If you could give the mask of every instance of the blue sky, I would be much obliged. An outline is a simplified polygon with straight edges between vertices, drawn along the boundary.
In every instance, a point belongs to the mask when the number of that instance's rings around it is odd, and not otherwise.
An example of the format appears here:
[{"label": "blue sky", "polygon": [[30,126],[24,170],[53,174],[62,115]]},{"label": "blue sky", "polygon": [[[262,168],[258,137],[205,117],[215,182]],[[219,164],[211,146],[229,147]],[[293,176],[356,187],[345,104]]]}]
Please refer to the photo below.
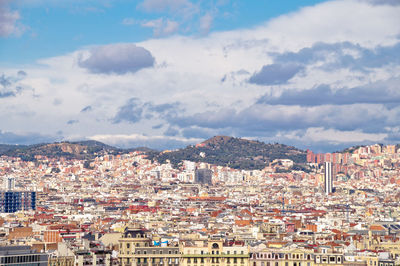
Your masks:
[{"label": "blue sky", "polygon": [[159,149],[172,149],[199,142],[215,135],[226,135],[289,144],[318,151],[333,151],[352,145],[376,143],[398,143],[400,138],[400,18],[400,0],[341,0],[321,1],[311,0],[263,1],[225,0],[205,1],[183,0],[18,0],[14,1],[0,0],[0,142],[26,144],[52,141],[93,139],[121,147],[147,146]]},{"label": "blue sky", "polygon": [[[81,1],[75,0],[69,1],[36,0],[32,1],[16,1],[9,4],[10,9],[18,12],[21,18],[17,21],[24,33],[11,34],[2,39],[0,54],[3,64],[31,63],[40,58],[55,56],[64,53],[71,52],[85,46],[125,42],[137,42],[156,37],[166,37],[164,36],[154,36],[153,29],[140,25],[147,21],[156,20],[161,18],[174,20],[181,24],[179,29],[172,34],[178,34],[200,36],[207,34],[211,31],[223,31],[257,26],[271,18],[293,11],[305,6],[315,4],[323,1],[313,0],[287,0],[283,2],[278,0],[268,1],[232,1],[226,0],[193,2],[195,13],[187,18],[175,10],[170,10],[162,8],[152,11],[142,7],[140,1],[119,0],[115,1]],[[212,14],[212,23],[208,32],[202,32],[199,28],[200,19],[207,14]]]}]

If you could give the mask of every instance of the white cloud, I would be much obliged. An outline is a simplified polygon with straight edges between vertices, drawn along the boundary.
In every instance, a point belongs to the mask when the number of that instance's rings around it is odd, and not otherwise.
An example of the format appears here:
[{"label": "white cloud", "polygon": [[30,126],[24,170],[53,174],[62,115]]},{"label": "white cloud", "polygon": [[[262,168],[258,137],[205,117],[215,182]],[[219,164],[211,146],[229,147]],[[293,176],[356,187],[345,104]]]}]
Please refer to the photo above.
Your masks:
[{"label": "white cloud", "polygon": [[117,134],[115,135],[95,135],[87,138],[94,140],[102,142],[107,144],[116,146],[121,147],[138,147],[145,146],[150,148],[163,150],[164,149],[173,149],[183,147],[189,145],[198,143],[202,141],[202,139],[192,138],[186,138],[163,136],[148,136],[137,134],[123,135]]},{"label": "white cloud", "polygon": [[18,11],[9,10],[11,9],[8,6],[8,0],[0,0],[0,37],[7,37],[11,35],[20,35],[24,31],[24,27],[22,25],[18,24],[18,19],[19,21],[21,17]]},{"label": "white cloud", "polygon": [[326,142],[338,144],[344,142],[350,142],[348,143],[354,142],[358,143],[363,142],[380,142],[384,141],[388,134],[384,133],[365,133],[360,130],[350,131],[343,131],[332,129],[326,129],[319,127],[313,128],[308,128],[304,134],[304,135],[300,136],[292,134],[286,136],[287,138],[291,138],[300,141],[304,141],[309,143],[312,142]]},{"label": "white cloud", "polygon": [[124,18],[122,22],[122,24],[127,26],[135,24],[137,22],[132,18]]},{"label": "white cloud", "polygon": [[200,18],[200,27],[199,25],[200,31],[201,33],[206,34],[210,31],[212,24],[213,20],[213,16],[209,13],[206,14]]},{"label": "white cloud", "polygon": [[142,9],[148,12],[168,12],[181,13],[187,15],[191,15],[191,14],[196,12],[197,11],[197,7],[189,1],[187,0],[145,0],[139,4],[138,8]]},{"label": "white cloud", "polygon": [[169,20],[170,19],[159,18],[159,19],[147,21],[140,24],[144,27],[148,27],[153,29],[153,33],[155,37],[167,36],[175,33],[178,32],[179,28],[179,23],[175,21]]}]

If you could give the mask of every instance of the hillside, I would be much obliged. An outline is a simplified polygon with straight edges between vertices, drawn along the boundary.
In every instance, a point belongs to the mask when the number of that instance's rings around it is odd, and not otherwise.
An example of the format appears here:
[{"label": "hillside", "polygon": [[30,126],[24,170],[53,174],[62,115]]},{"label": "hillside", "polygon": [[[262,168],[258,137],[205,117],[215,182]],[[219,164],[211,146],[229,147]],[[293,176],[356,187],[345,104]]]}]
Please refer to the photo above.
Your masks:
[{"label": "hillside", "polygon": [[267,162],[273,161],[275,159],[290,159],[299,164],[306,162],[306,153],[294,147],[281,144],[267,144],[262,142],[224,136],[216,136],[201,143],[195,146],[191,146],[171,152],[159,153],[150,153],[148,158],[163,163],[169,160],[172,164],[177,165],[183,160],[188,160],[198,162],[204,162],[224,166],[228,166],[237,169],[261,169],[265,167]]},{"label": "hillside", "polygon": [[54,158],[63,157],[67,159],[92,159],[98,155],[102,154],[105,151],[110,154],[118,154],[123,152],[123,150],[107,145],[97,141],[89,140],[90,141],[69,142],[65,142],[46,144],[24,145],[0,145],[0,155],[4,155],[12,157],[18,157],[24,160],[29,161],[34,161],[37,155],[45,156],[50,158]]}]

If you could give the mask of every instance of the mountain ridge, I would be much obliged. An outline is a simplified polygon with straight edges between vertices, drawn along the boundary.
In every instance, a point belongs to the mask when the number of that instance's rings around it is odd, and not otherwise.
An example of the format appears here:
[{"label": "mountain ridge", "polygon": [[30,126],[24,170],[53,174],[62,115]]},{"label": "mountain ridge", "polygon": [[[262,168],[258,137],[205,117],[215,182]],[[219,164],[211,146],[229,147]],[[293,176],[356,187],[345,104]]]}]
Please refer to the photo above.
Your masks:
[{"label": "mountain ridge", "polygon": [[203,142],[172,151],[158,151],[143,147],[124,149],[111,146],[95,140],[69,141],[28,145],[18,145],[0,144],[0,155],[5,155],[11,157],[18,157],[26,161],[35,161],[38,157],[43,156],[50,158],[59,158],[63,157],[67,159],[93,160],[96,156],[100,156],[104,154],[123,154],[135,151],[140,151],[145,153],[150,160],[162,163],[169,161],[177,168],[183,160],[188,160],[196,162],[203,162],[217,165],[226,166],[237,169],[262,169],[275,159],[288,159],[293,160],[296,165],[303,165],[306,161],[306,151],[288,145],[275,143],[274,144],[266,143],[256,140],[252,140],[219,135],[205,140]]},{"label": "mountain ridge", "polygon": [[259,141],[225,136],[215,136],[195,145],[190,145],[185,148],[167,152],[163,152],[158,154],[149,154],[149,159],[163,163],[170,161],[173,165],[177,166],[184,160],[214,164],[239,169],[263,169],[267,164],[275,159],[290,159],[299,164],[304,164],[306,161],[306,152],[295,147],[277,143],[273,144],[268,144]]}]

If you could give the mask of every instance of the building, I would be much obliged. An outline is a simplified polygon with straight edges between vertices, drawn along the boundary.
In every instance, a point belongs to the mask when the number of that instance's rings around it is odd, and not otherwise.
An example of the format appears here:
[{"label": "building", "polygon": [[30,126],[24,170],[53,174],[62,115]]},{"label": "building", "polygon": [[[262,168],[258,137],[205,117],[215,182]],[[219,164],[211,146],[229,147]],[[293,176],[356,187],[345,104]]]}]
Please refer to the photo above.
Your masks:
[{"label": "building", "polygon": [[13,177],[5,177],[4,182],[4,189],[7,191],[13,191],[15,188],[15,178]]},{"label": "building", "polygon": [[19,211],[35,210],[36,208],[36,192],[22,191],[0,191],[0,212],[3,213],[13,213]]},{"label": "building", "polygon": [[333,178],[332,163],[330,162],[325,162],[324,167],[324,191],[327,196],[333,192]]},{"label": "building", "polygon": [[44,253],[39,253],[32,249],[28,246],[2,246],[0,249],[0,266],[7,265],[34,266],[32,265],[39,266],[44,266],[48,265],[48,255]]},{"label": "building", "polygon": [[56,256],[58,257],[53,257],[49,258],[49,262],[48,265],[51,266],[75,266],[75,257],[73,256]]},{"label": "building", "polygon": [[119,253],[120,265],[140,265],[144,266],[155,265],[167,265],[174,266],[179,265],[180,253],[179,245],[168,245],[168,243],[161,244],[162,241],[153,241],[147,231],[143,229],[126,227],[122,237],[119,241],[120,244],[119,249]]},{"label": "building", "polygon": [[222,240],[216,239],[207,239],[209,240],[195,241],[185,241],[181,247],[182,257],[181,261],[181,265],[187,266],[206,265],[215,265],[238,266],[248,266],[249,264],[250,255],[248,247],[242,242],[229,241],[227,242]]},{"label": "building", "polygon": [[207,169],[203,168],[205,169],[196,169],[195,172],[195,181],[196,183],[205,184],[212,184],[212,175],[213,173],[211,169]]}]

